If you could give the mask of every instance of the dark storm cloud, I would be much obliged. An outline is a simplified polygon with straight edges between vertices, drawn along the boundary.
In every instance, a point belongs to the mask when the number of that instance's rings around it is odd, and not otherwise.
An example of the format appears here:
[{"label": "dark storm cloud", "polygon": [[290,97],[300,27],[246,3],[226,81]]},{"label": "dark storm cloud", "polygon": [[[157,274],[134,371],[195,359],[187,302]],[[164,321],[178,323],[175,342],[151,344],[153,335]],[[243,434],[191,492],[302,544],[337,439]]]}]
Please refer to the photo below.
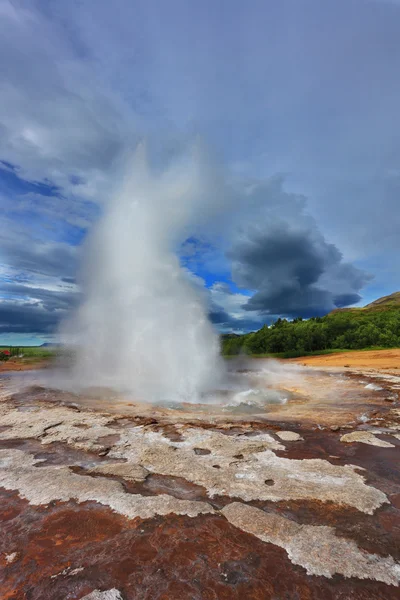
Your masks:
[{"label": "dark storm cloud", "polygon": [[224,332],[244,333],[250,331],[258,330],[264,323],[268,323],[274,320],[274,318],[245,311],[241,306],[246,296],[233,292],[228,284],[224,282],[216,282],[209,290],[209,318],[219,331]]},{"label": "dark storm cloud", "polygon": [[314,221],[306,212],[306,199],[284,192],[282,180],[276,179],[268,186],[259,186],[252,191],[251,201],[258,203],[259,207],[252,216],[252,221],[242,225],[228,255],[232,262],[232,276],[236,284],[255,292],[242,308],[248,311],[256,311],[261,314],[310,317],[325,314],[336,307],[357,303],[361,298],[359,292],[370,279],[369,275],[351,264],[344,261],[341,253],[336,246],[327,242]]},{"label": "dark storm cloud", "polygon": [[13,301],[2,301],[0,304],[0,334],[15,333],[52,333],[58,324],[59,316],[56,312],[49,311],[43,308],[39,303],[35,304],[24,302],[18,304]]},{"label": "dark storm cloud", "polygon": [[0,290],[3,298],[0,302],[0,333],[53,333],[60,322],[77,303],[79,298],[78,293],[36,288],[14,283],[1,283]]},{"label": "dark storm cloud", "polygon": [[341,294],[335,297],[334,299],[334,303],[336,307],[340,308],[352,305],[352,304],[356,304],[360,299],[359,295],[354,293],[354,294],[349,293],[347,294]]},{"label": "dark storm cloud", "polygon": [[209,312],[209,318],[211,322],[215,325],[220,325],[228,323],[231,319],[231,318],[227,312],[221,308],[216,307],[212,307],[210,311]]},{"label": "dark storm cloud", "polygon": [[246,333],[246,332],[258,330],[263,324],[272,322],[274,318],[261,320],[256,318],[252,319],[251,317],[247,318],[237,318],[231,315],[226,311],[215,306],[209,313],[210,320],[220,331],[227,332]]},{"label": "dark storm cloud", "polygon": [[23,223],[19,225],[9,222],[5,219],[2,223],[0,237],[2,270],[0,280],[0,333],[28,333],[47,334],[55,331],[61,319],[65,317],[78,299],[78,295],[73,284],[77,266],[78,249],[66,243],[54,241],[43,241]]}]

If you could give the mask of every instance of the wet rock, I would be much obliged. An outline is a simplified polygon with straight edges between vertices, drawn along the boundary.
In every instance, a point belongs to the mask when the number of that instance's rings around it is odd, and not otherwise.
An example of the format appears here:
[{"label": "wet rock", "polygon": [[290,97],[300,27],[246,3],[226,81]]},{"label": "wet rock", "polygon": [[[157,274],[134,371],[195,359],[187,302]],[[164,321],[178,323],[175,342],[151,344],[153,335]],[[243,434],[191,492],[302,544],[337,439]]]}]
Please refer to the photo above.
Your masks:
[{"label": "wet rock", "polygon": [[107,447],[98,452],[98,456],[103,457],[103,456],[107,456],[111,449],[111,447]]},{"label": "wet rock", "polygon": [[286,441],[299,441],[304,439],[299,435],[301,434],[291,431],[277,431],[276,434],[281,440]]},{"label": "wet rock", "polygon": [[[222,515],[200,515],[195,518],[172,515],[145,520],[130,520],[99,504],[89,503],[82,505],[71,502],[38,508],[30,505],[15,494],[0,490],[0,522],[6,526],[6,534],[0,537],[0,553],[9,545],[9,536],[17,546],[24,548],[22,561],[3,569],[1,584],[2,600],[52,600],[81,599],[95,591],[119,590],[124,600],[248,600],[291,599],[306,600],[335,600],[339,599],[366,600],[398,600],[398,588],[374,580],[346,579],[342,577],[308,576],[305,569],[292,563],[285,549],[271,543],[267,543],[233,525]],[[51,575],[68,567],[82,564],[83,557],[85,569],[71,577],[67,575],[51,579]]]},{"label": "wet rock", "polygon": [[203,455],[207,455],[211,453],[211,451],[207,449],[203,448],[195,448],[193,449],[195,454],[200,456]]},{"label": "wet rock", "polygon": [[65,576],[69,577],[74,576],[78,574],[85,569],[81,567],[72,568],[69,566],[67,567],[61,571],[55,574],[50,576],[51,579],[55,579],[59,577],[65,577]]},{"label": "wet rock", "polygon": [[[206,416],[186,419],[184,411],[168,415],[168,419],[181,419],[181,424],[166,425],[162,414],[157,421],[144,417],[123,418],[84,409],[79,413],[66,406],[50,406],[50,391],[47,403],[24,405],[23,394],[18,401],[18,411],[8,396],[0,407],[0,506],[0,566],[1,570],[0,597],[9,600],[64,600],[68,599],[107,600],[110,591],[126,600],[174,600],[178,598],[196,600],[266,600],[272,598],[382,600],[397,600],[400,523],[400,493],[396,453],[366,444],[344,444],[325,427],[338,432],[338,423],[350,423],[375,407],[364,403],[357,414],[338,411],[333,419],[325,410],[320,431],[313,430],[312,412],[307,426],[300,418],[252,421],[216,422]],[[400,438],[400,414],[383,405],[385,393],[381,392],[381,429],[397,446]],[[281,444],[278,433],[299,435],[289,429],[301,430],[304,440],[301,444]]]},{"label": "wet rock", "polygon": [[147,476],[149,472],[140,465],[129,463],[105,463],[92,468],[87,471],[88,473],[108,475],[115,475],[131,481],[144,481]]},{"label": "wet rock", "polygon": [[349,443],[356,442],[367,444],[384,448],[394,448],[395,445],[380,439],[375,436],[372,432],[366,431],[355,431],[348,434],[343,435],[340,439],[341,442]]},{"label": "wet rock", "polygon": [[[359,510],[371,514],[388,499],[380,490],[366,485],[363,476],[356,472],[352,465],[337,466],[323,459],[301,460],[289,459],[276,455],[270,448],[286,449],[267,434],[257,434],[251,437],[241,436],[226,436],[218,432],[200,430],[192,428],[182,431],[183,442],[173,443],[158,433],[147,432],[139,427],[123,436],[109,456],[141,464],[151,472],[169,476],[183,477],[189,481],[205,488],[211,498],[215,496],[228,496],[246,501],[261,500],[272,500],[317,499],[325,502],[330,501],[355,507]],[[195,447],[206,447],[212,454],[196,458],[193,451]],[[274,480],[274,486],[265,486],[264,480]],[[244,459],[235,461],[231,459],[238,454],[242,454]]]},{"label": "wet rock", "polygon": [[305,568],[308,575],[318,575],[326,577],[331,577],[336,573],[349,577],[378,580],[391,585],[398,586],[400,579],[400,564],[396,563],[392,557],[382,557],[375,554],[369,554],[359,549],[354,541],[336,537],[334,528],[325,526],[300,525],[286,518],[273,514],[269,514],[256,508],[240,503],[231,503],[222,509],[222,513],[232,524],[264,541],[278,545],[286,550],[291,561]]},{"label": "wet rock", "polygon": [[208,501],[206,490],[202,487],[194,484],[181,477],[176,477],[154,474],[150,474],[143,483],[141,493],[162,494],[167,494],[176,498],[180,499]]},{"label": "wet rock", "polygon": [[114,588],[109,590],[101,592],[100,590],[95,590],[89,594],[84,596],[81,600],[123,600],[121,593],[116,589]]},{"label": "wet rock", "polygon": [[17,490],[22,497],[28,499],[32,504],[44,505],[57,500],[66,501],[73,499],[83,502],[92,500],[108,506],[117,512],[130,518],[140,517],[148,518],[158,514],[168,514],[172,512],[194,516],[204,512],[213,512],[212,508],[208,503],[185,500],[180,500],[168,495],[161,495],[153,497],[145,497],[138,494],[134,495],[126,493],[120,483],[107,478],[95,478],[88,476],[81,476],[74,473],[67,467],[56,467],[50,466],[39,469],[35,466],[38,460],[19,450],[0,450],[0,485],[9,490]]},{"label": "wet rock", "polygon": [[2,405],[2,413],[0,417],[0,425],[9,426],[5,431],[0,432],[0,439],[27,438],[39,438],[44,445],[56,442],[66,442],[78,448],[91,451],[102,451],[106,448],[100,439],[113,434],[118,434],[118,431],[107,426],[113,422],[113,417],[87,411],[78,413],[68,407],[56,406],[49,408],[42,407],[36,412],[21,412],[11,405]]},{"label": "wet rock", "polygon": [[14,562],[18,559],[18,552],[12,552],[8,554],[4,554],[4,557],[7,564],[10,564]]}]

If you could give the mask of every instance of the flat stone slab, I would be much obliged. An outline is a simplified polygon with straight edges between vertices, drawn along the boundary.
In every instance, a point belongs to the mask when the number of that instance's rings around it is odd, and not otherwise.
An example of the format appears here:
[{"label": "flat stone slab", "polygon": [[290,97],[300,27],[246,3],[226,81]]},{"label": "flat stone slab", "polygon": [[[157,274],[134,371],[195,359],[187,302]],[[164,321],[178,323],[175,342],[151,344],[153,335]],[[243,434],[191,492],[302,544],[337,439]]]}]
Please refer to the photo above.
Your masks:
[{"label": "flat stone slab", "polygon": [[303,439],[300,434],[292,431],[278,431],[275,433],[281,440],[286,441],[298,441],[303,440]]},{"label": "flat stone slab", "polygon": [[377,437],[372,432],[366,431],[355,431],[341,436],[340,441],[347,443],[358,442],[375,446],[383,448],[393,448],[396,446],[389,442],[382,440]]}]

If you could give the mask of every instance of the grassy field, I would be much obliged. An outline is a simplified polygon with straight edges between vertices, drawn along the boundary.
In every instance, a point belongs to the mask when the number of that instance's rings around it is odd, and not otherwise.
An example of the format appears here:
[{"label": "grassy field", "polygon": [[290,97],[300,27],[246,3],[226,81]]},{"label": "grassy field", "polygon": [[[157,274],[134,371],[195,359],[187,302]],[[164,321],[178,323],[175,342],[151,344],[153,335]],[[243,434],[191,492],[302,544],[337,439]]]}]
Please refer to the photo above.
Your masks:
[{"label": "grassy field", "polygon": [[[29,346],[27,347],[19,346],[20,353],[22,354],[25,359],[30,358],[35,359],[39,359],[48,358],[54,356],[55,352],[56,352],[57,348],[53,347]],[[0,345],[0,350],[9,350],[14,347]]]}]

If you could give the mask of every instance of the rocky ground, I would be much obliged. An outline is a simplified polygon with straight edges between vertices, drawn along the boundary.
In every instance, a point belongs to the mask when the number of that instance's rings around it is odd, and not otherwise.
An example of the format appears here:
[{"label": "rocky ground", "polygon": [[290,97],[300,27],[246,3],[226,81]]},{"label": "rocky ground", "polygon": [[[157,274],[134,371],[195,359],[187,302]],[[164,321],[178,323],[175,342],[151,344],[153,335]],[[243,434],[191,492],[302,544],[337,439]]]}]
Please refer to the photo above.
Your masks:
[{"label": "rocky ground", "polygon": [[399,599],[400,567],[400,378],[394,370],[351,369],[344,373],[336,369],[327,372],[307,371],[301,381],[291,380],[285,384],[291,398],[286,404],[271,406],[268,410],[246,415],[189,406],[177,410],[141,405],[118,398],[106,400],[95,395],[84,398],[38,386],[21,391],[9,386],[8,378],[2,379],[0,411],[0,520],[0,597],[5,600],[215,600],[319,599],[324,600]]}]

